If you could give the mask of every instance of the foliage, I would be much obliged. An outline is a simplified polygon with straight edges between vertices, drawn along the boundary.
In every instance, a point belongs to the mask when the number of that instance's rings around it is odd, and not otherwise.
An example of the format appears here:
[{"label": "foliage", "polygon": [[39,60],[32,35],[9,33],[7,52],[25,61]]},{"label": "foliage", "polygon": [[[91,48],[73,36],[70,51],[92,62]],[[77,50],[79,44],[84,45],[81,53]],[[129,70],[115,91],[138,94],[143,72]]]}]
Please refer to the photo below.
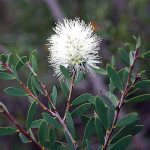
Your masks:
[{"label": "foliage", "polygon": [[[23,143],[27,143],[31,142],[37,146],[37,148],[42,150],[47,149],[62,149],[66,150],[73,149],[92,149],[90,138],[96,133],[99,143],[99,149],[106,150],[123,150],[130,143],[133,136],[142,130],[142,126],[139,122],[139,118],[136,112],[128,114],[122,118],[118,120],[119,113],[123,106],[132,103],[139,103],[145,101],[150,100],[150,94],[145,93],[137,96],[129,96],[130,94],[144,86],[148,86],[150,81],[142,77],[140,73],[142,69],[138,74],[134,69],[138,59],[150,58],[147,54],[140,52],[140,38],[136,38],[136,44],[135,46],[130,43],[130,46],[135,48],[128,51],[120,49],[122,58],[126,65],[123,69],[119,69],[113,64],[107,64],[105,68],[100,68],[95,72],[107,76],[110,82],[109,85],[109,90],[106,95],[97,95],[95,96],[88,93],[83,94],[71,101],[71,97],[72,87],[82,81],[84,77],[82,71],[77,75],[77,79],[73,80],[67,68],[60,66],[60,70],[66,79],[60,83],[64,95],[67,99],[67,106],[63,117],[60,116],[56,106],[58,93],[56,86],[53,86],[52,92],[49,93],[44,83],[39,78],[37,74],[38,69],[38,65],[35,54],[35,51],[31,52],[30,56],[24,56],[20,57],[17,55],[17,59],[16,65],[8,63],[8,55],[1,54],[0,59],[0,78],[6,80],[16,80],[20,86],[20,88],[12,87],[8,87],[4,90],[8,95],[15,96],[30,96],[33,100],[30,105],[27,116],[26,127],[24,128],[19,124],[9,112],[4,104],[0,102],[0,112],[4,114],[14,125],[14,127],[0,127],[0,136],[15,134],[19,134],[19,137]],[[74,122],[77,117],[83,122],[85,128],[81,143],[76,142],[77,138],[76,127]],[[21,67],[25,66],[29,69],[30,73],[27,83],[23,83],[18,73]],[[67,142],[61,141],[57,133],[59,132],[63,132]],[[40,108],[37,105],[42,109],[42,114],[40,118],[34,119],[36,115],[36,111]],[[47,99],[47,105],[43,104],[38,95],[44,95]],[[38,131],[38,136],[32,132],[33,129]],[[91,117],[89,113],[89,109],[92,113]],[[69,80],[70,84],[67,84]],[[74,107],[71,110],[70,107]]]}]

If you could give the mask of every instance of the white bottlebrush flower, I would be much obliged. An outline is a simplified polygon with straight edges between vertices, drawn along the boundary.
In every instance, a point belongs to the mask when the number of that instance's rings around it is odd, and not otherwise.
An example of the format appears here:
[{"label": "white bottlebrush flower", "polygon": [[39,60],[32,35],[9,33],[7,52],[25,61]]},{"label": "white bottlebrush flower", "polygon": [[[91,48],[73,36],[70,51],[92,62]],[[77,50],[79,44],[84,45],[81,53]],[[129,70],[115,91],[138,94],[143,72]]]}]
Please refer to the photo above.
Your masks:
[{"label": "white bottlebrush flower", "polygon": [[83,71],[87,71],[85,70],[92,72],[92,68],[97,68],[97,65],[101,63],[100,58],[98,54],[100,47],[99,45],[101,41],[101,38],[97,36],[94,32],[94,29],[91,24],[86,24],[82,19],[82,22],[79,18],[73,19],[75,20],[64,19],[63,22],[58,22],[53,30],[55,31],[55,34],[48,38],[48,49],[50,53],[49,57],[48,59],[51,65],[54,69],[55,74],[61,79],[62,79],[62,74],[60,70],[60,65],[62,65],[67,68],[69,69],[71,75],[75,70],[77,74],[81,69]]}]

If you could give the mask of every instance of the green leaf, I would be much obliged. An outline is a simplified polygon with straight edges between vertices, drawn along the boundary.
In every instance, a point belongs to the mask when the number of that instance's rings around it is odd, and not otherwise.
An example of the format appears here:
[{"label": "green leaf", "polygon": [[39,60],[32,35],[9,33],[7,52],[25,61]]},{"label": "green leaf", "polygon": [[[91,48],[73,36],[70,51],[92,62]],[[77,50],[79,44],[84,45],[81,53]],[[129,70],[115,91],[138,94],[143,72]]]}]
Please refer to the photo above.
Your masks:
[{"label": "green leaf", "polygon": [[128,65],[129,65],[129,58],[128,54],[123,48],[119,48],[120,55],[122,60]]},{"label": "green leaf", "polygon": [[37,104],[35,100],[30,106],[29,110],[28,111],[27,118],[27,122],[26,123],[27,129],[29,129],[32,123],[34,117],[37,109]]},{"label": "green leaf", "polygon": [[106,93],[108,94],[106,94],[108,98],[114,106],[115,107],[116,107],[118,103],[118,99],[117,98],[113,93],[109,92]]},{"label": "green leaf", "polygon": [[150,100],[150,94],[142,94],[144,95],[137,96],[127,100],[126,103],[136,103],[143,102],[149,100]]},{"label": "green leaf", "polygon": [[37,71],[37,62],[36,57],[32,54],[31,58],[30,62],[31,60],[32,67],[35,72]]},{"label": "green leaf", "polygon": [[135,85],[136,88],[142,89],[146,87],[149,87],[150,85],[150,80],[144,80],[140,81],[137,83]]},{"label": "green leaf", "polygon": [[71,78],[68,68],[67,70],[64,66],[60,65],[60,69],[65,78],[70,79]]},{"label": "green leaf", "polygon": [[49,135],[50,145],[50,149],[56,149],[56,143],[55,145],[56,137],[55,128],[51,127],[49,131]]},{"label": "green leaf", "polygon": [[27,143],[32,142],[20,132],[19,134],[20,140],[21,138],[22,143]]},{"label": "green leaf", "polygon": [[57,90],[56,86],[53,86],[52,92],[51,95],[51,99],[53,100],[54,106],[56,106],[57,94]]},{"label": "green leaf", "polygon": [[106,130],[108,127],[108,121],[107,114],[107,110],[104,103],[103,102],[100,98],[100,97],[97,96],[96,98],[96,102],[95,106],[97,114],[103,125]]},{"label": "green leaf", "polygon": [[141,38],[139,36],[136,40],[136,49],[139,49],[141,46]]},{"label": "green leaf", "polygon": [[147,59],[149,59],[150,57],[150,51],[145,52],[143,55],[142,53],[142,58]]},{"label": "green leaf", "polygon": [[11,80],[15,79],[16,78],[12,75],[8,73],[2,72],[0,72],[0,79]]},{"label": "green leaf", "polygon": [[0,136],[4,136],[13,134],[18,132],[17,129],[9,127],[0,127]]},{"label": "green leaf", "polygon": [[129,73],[127,69],[127,67],[124,71],[123,76],[123,81],[124,87],[126,85],[128,78]]},{"label": "green leaf", "polygon": [[42,121],[40,125],[39,132],[38,133],[40,145],[41,143],[44,147],[45,142],[48,138],[48,126],[46,122],[47,121]]},{"label": "green leaf", "polygon": [[61,82],[61,86],[63,93],[66,98],[68,98],[69,93],[69,89],[68,88],[64,82]]},{"label": "green leaf", "polygon": [[90,119],[90,117],[86,115],[81,115],[80,117],[81,121],[85,124],[87,124]]},{"label": "green leaf", "polygon": [[133,52],[130,51],[129,57],[130,59],[130,65],[132,65],[134,61],[134,56]]},{"label": "green leaf", "polygon": [[75,140],[75,132],[74,123],[71,115],[67,110],[66,117],[66,122],[70,132],[72,135]]},{"label": "green leaf", "polygon": [[27,56],[24,56],[20,58],[21,57],[17,56],[19,60],[18,61],[16,64],[15,68],[17,69],[15,70],[19,70],[27,61]]},{"label": "green leaf", "polygon": [[123,89],[123,85],[121,80],[117,72],[109,65],[107,65],[107,70],[108,74],[115,86],[117,88],[120,90],[122,90]]},{"label": "green leaf", "polygon": [[129,49],[129,51],[132,51],[132,53],[135,49],[133,45],[134,44],[128,43],[126,43],[123,45]]},{"label": "green leaf", "polygon": [[125,137],[124,137],[118,141],[112,146],[110,150],[123,150],[124,149],[130,144],[132,137],[133,136],[129,135]]},{"label": "green leaf", "polygon": [[117,122],[116,127],[120,127],[128,125],[134,122],[139,119],[138,116],[138,114],[136,113],[132,113],[127,115]]},{"label": "green leaf", "polygon": [[40,125],[43,120],[44,119],[38,119],[40,120],[36,120],[31,123],[30,127],[33,128],[39,128]]},{"label": "green leaf", "polygon": [[15,67],[12,65],[11,67],[13,74],[18,81],[19,79],[18,74]]},{"label": "green leaf", "polygon": [[41,93],[43,93],[43,91],[39,82],[38,78],[37,77],[33,75],[32,77],[32,81],[36,89]]},{"label": "green leaf", "polygon": [[16,96],[27,96],[30,94],[28,94],[24,91],[20,89],[12,87],[9,87],[3,90],[9,95]]},{"label": "green leaf", "polygon": [[134,124],[137,122],[133,122],[135,123],[132,123],[120,129],[118,133],[115,135],[113,137],[111,141],[111,144],[117,142],[117,141],[125,136],[130,135],[134,136],[135,135],[141,131],[143,126],[142,125],[138,125]]},{"label": "green leaf", "polygon": [[76,117],[77,117],[86,112],[91,108],[91,104],[90,103],[86,103],[84,104],[83,104],[78,107],[72,112],[71,113],[71,114],[73,118]]},{"label": "green leaf", "polygon": [[72,150],[76,150],[73,143],[70,139],[67,133],[64,131],[65,136],[68,143],[71,149]]},{"label": "green leaf", "polygon": [[88,100],[92,95],[88,93],[84,93],[86,94],[83,94],[76,98],[72,103],[72,105],[78,105],[88,101]]},{"label": "green leaf", "polygon": [[94,132],[95,131],[94,118],[95,117],[92,117],[87,124],[85,128],[83,139],[83,149],[86,145],[86,140],[90,140],[89,139]]},{"label": "green leaf", "polygon": [[52,125],[56,128],[60,129],[61,127],[61,125],[55,120],[57,119],[51,116],[47,113],[43,112],[45,113],[42,113],[43,117],[46,121],[47,123]]},{"label": "green leaf", "polygon": [[101,122],[95,115],[95,123],[96,133],[98,136],[100,144],[104,144],[104,130]]},{"label": "green leaf", "polygon": [[80,71],[79,71],[77,76],[74,82],[76,84],[77,84],[83,80],[84,78],[84,72]]},{"label": "green leaf", "polygon": [[94,68],[94,70],[97,74],[106,75],[107,75],[107,71],[105,69],[98,67],[100,68]]},{"label": "green leaf", "polygon": [[0,60],[4,63],[7,61],[7,57],[3,54],[0,55]]},{"label": "green leaf", "polygon": [[86,140],[87,146],[87,150],[92,150],[92,146],[88,140]]},{"label": "green leaf", "polygon": [[5,71],[6,69],[5,70],[1,64],[0,65],[0,71]]}]

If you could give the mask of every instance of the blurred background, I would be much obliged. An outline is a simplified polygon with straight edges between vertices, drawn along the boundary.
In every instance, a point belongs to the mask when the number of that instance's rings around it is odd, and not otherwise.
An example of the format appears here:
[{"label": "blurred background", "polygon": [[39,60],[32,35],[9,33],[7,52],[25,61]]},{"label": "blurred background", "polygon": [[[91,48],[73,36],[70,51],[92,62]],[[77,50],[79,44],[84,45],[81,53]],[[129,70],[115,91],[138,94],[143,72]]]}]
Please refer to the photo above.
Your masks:
[{"label": "blurred background", "polygon": [[[49,36],[53,33],[52,28],[54,27],[57,20],[61,21],[64,17],[71,18],[79,17],[88,23],[91,22],[97,34],[103,38],[101,46],[100,54],[103,58],[103,62],[102,66],[104,67],[107,62],[109,62],[113,54],[117,58],[116,63],[118,67],[124,66],[123,65],[118,56],[118,48],[123,46],[125,42],[134,42],[132,35],[140,36],[142,40],[142,46],[141,50],[142,52],[150,50],[150,0],[0,0],[0,53],[6,53],[4,54],[13,53],[14,58],[11,60],[15,62],[15,52],[22,56],[27,54],[28,55],[30,51],[37,49],[38,55],[37,53],[39,69],[38,74],[43,82],[47,84],[50,92],[53,85],[57,86],[59,93],[58,104],[58,110],[62,113],[65,106],[63,97],[59,87],[59,83],[57,78],[53,76],[53,71],[51,67],[49,67],[47,60],[48,51],[46,45],[48,36]],[[146,150],[150,149],[150,102],[146,102],[130,106],[121,112],[123,116],[126,112],[135,110],[139,112],[141,120],[140,120],[144,127],[141,133],[135,136],[132,143],[128,149],[135,150]],[[29,104],[28,98],[11,97],[7,96],[2,90],[9,85],[17,85],[13,82],[0,80],[0,100],[7,106],[9,110],[17,119],[24,126]],[[105,77],[100,75],[92,78],[91,75],[87,75],[85,81],[80,83],[74,90],[73,97],[75,97],[86,91],[99,96],[100,92],[104,94],[108,91],[108,82]],[[18,136],[12,135],[4,138],[0,138],[0,149],[5,150],[31,150],[35,148],[30,144],[22,144]],[[146,69],[147,78],[150,78],[149,60],[138,64],[137,68],[141,68]],[[0,115],[0,126],[9,126],[9,121],[5,120],[4,116]],[[20,74],[23,81],[26,81],[28,76],[28,72],[25,67]],[[82,130],[82,126],[78,120],[76,122],[76,127],[78,130]],[[93,145],[93,150],[97,146],[97,142],[93,137],[92,141]],[[44,103],[44,97],[41,98]]]}]

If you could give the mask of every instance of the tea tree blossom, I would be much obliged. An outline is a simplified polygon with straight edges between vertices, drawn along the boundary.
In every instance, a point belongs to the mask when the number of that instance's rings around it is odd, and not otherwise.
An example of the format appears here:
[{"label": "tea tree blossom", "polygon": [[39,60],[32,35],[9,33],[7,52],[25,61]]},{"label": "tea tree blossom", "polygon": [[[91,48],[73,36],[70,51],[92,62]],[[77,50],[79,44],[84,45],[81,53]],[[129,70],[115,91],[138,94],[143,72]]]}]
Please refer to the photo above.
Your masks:
[{"label": "tea tree blossom", "polygon": [[77,18],[73,20],[69,19],[65,19],[61,22],[56,23],[56,27],[53,29],[55,33],[48,38],[48,49],[50,53],[49,58],[48,57],[49,62],[54,69],[55,75],[56,75],[61,79],[62,79],[62,75],[60,69],[60,65],[62,65],[68,69],[69,69],[71,75],[74,71],[77,73],[81,70],[82,71],[88,71],[93,72],[93,68],[97,68],[97,65],[100,64],[100,57],[98,54],[100,47],[101,38],[99,37],[94,33],[94,29],[91,24],[87,24],[82,20],[78,18]]}]

